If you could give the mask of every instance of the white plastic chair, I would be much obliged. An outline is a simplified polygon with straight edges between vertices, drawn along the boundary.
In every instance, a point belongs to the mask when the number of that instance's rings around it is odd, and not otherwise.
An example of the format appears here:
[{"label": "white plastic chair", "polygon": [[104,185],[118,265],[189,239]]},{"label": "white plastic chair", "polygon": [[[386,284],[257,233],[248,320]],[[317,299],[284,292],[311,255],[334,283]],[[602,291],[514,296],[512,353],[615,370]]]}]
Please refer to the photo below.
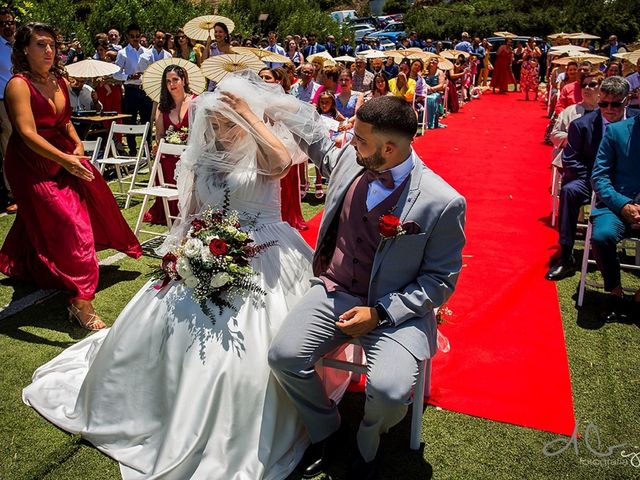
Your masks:
[{"label": "white plastic chair", "polygon": [[132,189],[128,192],[129,199],[133,196],[143,196],[141,208],[134,231],[136,236],[140,233],[147,233],[166,236],[166,234],[141,229],[146,207],[150,197],[159,198],[162,200],[166,221],[170,231],[172,222],[176,217],[171,216],[169,206],[169,201],[178,199],[178,191],[176,185],[165,182],[160,162],[162,154],[181,156],[187,145],[179,145],[167,143],[163,138],[159,143],[151,172],[149,180],[146,186],[142,188]]},{"label": "white plastic chair", "polygon": [[[143,125],[132,125],[118,124],[114,121],[111,125],[103,158],[97,160],[100,167],[100,172],[104,175],[104,170],[107,165],[112,165],[115,169],[120,192],[114,193],[121,196],[126,196],[125,209],[129,207],[131,197],[126,193],[137,185],[137,177],[143,162],[143,155],[147,165],[150,164],[151,157],[147,141],[147,138],[150,134],[150,125],[148,121]],[[141,136],[140,148],[138,148],[137,155],[131,156],[120,155],[116,149],[115,134],[132,135]],[[123,168],[128,172],[129,166],[133,166],[133,170],[127,192],[123,191]]]},{"label": "white plastic chair", "polygon": [[[431,358],[418,362],[418,375],[414,389],[410,439],[410,448],[417,451],[420,448],[423,416],[424,398],[430,396]],[[356,355],[353,362],[328,358],[323,358],[318,362],[318,366],[332,368],[356,373],[366,375],[367,371],[366,360],[362,358],[362,355]],[[355,345],[362,352],[360,343],[357,339],[353,339],[349,343]],[[359,358],[362,362],[356,363]]]},{"label": "white plastic chair", "polygon": [[[589,259],[591,248],[592,228],[592,222],[588,220],[585,240],[584,253],[583,253],[581,269],[581,275],[578,292],[577,306],[581,307],[583,303],[586,286],[588,284],[593,287],[598,288],[603,288],[604,286],[600,283],[589,281],[587,280],[588,264],[595,264],[595,260]],[[635,264],[620,263],[620,267],[629,270],[633,270],[640,271],[640,239],[632,238],[625,238],[621,242],[630,241],[635,243]],[[592,211],[596,202],[596,195],[594,191],[592,195],[591,204]]]},{"label": "white plastic chair", "polygon": [[418,127],[422,129],[422,135],[426,131],[428,127],[427,102],[427,95],[424,96],[422,102],[418,102],[418,105],[422,105],[422,109],[423,115],[422,121],[420,121],[419,115],[419,111],[416,107],[416,96],[414,95],[412,106],[418,118]]},{"label": "white plastic chair", "polygon": [[99,137],[95,140],[90,141],[88,140],[83,140],[82,142],[85,153],[91,152],[91,157],[90,162],[97,168],[99,168],[98,161],[98,157],[102,141],[102,137]]}]

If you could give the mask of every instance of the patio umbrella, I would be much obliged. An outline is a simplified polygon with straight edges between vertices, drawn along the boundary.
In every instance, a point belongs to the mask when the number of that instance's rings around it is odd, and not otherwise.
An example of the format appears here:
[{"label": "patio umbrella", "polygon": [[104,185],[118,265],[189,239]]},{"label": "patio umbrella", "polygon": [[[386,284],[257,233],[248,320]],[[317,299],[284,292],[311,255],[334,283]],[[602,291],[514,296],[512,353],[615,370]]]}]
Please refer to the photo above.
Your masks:
[{"label": "patio umbrella", "polygon": [[190,89],[193,93],[198,94],[204,91],[206,85],[206,81],[200,69],[193,63],[185,59],[177,58],[168,58],[152,63],[144,72],[142,78],[142,84],[144,92],[154,101],[159,103],[162,81],[162,76],[165,69],[170,65],[176,65],[186,69]]},{"label": "patio umbrella", "polygon": [[459,55],[463,55],[465,58],[469,58],[471,56],[468,52],[451,49],[441,51],[439,55],[447,59],[451,59],[455,60],[457,59]]},{"label": "patio umbrella", "polygon": [[98,60],[91,59],[87,59],[65,66],[66,71],[70,77],[81,78],[91,78],[109,76],[121,70],[120,67],[116,64]]},{"label": "patio umbrella", "polygon": [[576,33],[568,34],[566,38],[575,39],[591,40],[600,39],[601,37],[583,32],[580,32]]},{"label": "patio umbrella", "polygon": [[356,58],[348,55],[342,55],[344,56],[340,56],[333,58],[334,61],[345,62],[355,62]]},{"label": "patio umbrella", "polygon": [[230,34],[236,26],[233,21],[226,17],[215,15],[206,15],[204,16],[196,17],[185,24],[183,28],[186,36],[194,40],[203,41],[207,41],[208,37],[213,37],[213,31],[215,23],[225,23]]},{"label": "patio umbrella", "polygon": [[570,35],[572,35],[570,33],[560,32],[558,33],[552,34],[547,36],[548,39],[556,40],[557,39],[566,38]]},{"label": "patio umbrella", "polygon": [[500,31],[498,32],[494,32],[494,35],[506,38],[512,38],[517,37],[517,35],[513,33],[506,31]]},{"label": "patio umbrella", "polygon": [[254,55],[259,59],[264,62],[279,63],[291,63],[291,61],[288,57],[268,50],[250,47],[233,47],[232,49],[235,53],[240,54],[250,54]]},{"label": "patio umbrella", "polygon": [[230,73],[245,70],[249,70],[257,72],[266,67],[263,62],[253,54],[226,54],[210,57],[203,62],[201,66],[201,70],[203,75],[218,84],[224,77]]}]

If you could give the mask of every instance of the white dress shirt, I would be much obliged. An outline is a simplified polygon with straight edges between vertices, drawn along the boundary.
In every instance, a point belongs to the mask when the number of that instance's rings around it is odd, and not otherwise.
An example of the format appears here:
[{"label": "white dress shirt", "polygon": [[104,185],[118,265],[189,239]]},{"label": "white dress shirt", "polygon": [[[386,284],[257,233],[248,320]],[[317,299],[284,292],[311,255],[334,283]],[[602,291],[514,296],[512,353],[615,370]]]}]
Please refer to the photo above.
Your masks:
[{"label": "white dress shirt", "polygon": [[115,62],[121,69],[121,70],[113,75],[116,80],[123,81],[125,85],[141,85],[141,79],[129,79],[128,77],[137,73],[141,73],[145,70],[141,70],[139,65],[141,56],[147,52],[147,49],[140,47],[136,50],[129,44],[118,52]]},{"label": "white dress shirt", "polygon": [[95,106],[98,111],[102,110],[102,104],[98,101],[95,105],[92,98],[93,88],[85,83],[79,93],[77,93],[69,86],[69,97],[72,111],[76,111],[93,110]]},{"label": "white dress shirt", "polygon": [[148,66],[156,61],[168,58],[172,58],[172,54],[169,52],[163,49],[159,52],[156,48],[147,49],[147,50],[140,56],[138,66],[139,71],[144,72]]},{"label": "white dress shirt", "polygon": [[[285,56],[286,56],[286,52],[283,47],[282,47],[277,44],[269,44],[265,49],[265,50]],[[269,68],[273,69],[282,67],[284,64],[280,62],[268,62]]]},{"label": "white dress shirt", "polygon": [[367,198],[366,202],[368,211],[370,211],[383,201],[408,177],[415,165],[415,154],[413,150],[407,159],[389,170],[391,172],[394,182],[394,187],[390,189],[383,186],[379,180],[375,180],[370,183],[368,187]]}]

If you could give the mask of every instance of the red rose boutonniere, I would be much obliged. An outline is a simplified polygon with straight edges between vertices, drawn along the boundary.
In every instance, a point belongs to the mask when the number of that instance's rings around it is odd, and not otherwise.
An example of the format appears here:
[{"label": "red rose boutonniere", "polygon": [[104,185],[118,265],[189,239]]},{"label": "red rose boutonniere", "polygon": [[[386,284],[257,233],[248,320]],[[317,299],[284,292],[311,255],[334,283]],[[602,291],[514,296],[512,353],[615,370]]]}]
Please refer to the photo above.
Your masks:
[{"label": "red rose boutonniere", "polygon": [[381,216],[379,220],[379,230],[382,237],[386,239],[393,238],[400,235],[405,234],[400,218],[390,213],[388,213]]}]

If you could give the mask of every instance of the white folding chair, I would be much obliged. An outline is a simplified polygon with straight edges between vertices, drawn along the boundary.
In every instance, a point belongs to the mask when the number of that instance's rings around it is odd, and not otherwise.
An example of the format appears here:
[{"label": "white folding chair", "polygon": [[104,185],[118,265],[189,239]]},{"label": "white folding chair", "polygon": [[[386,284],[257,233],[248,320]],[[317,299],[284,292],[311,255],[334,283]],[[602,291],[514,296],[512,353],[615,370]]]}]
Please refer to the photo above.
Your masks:
[{"label": "white folding chair", "polygon": [[447,81],[443,94],[443,109],[446,115],[447,112],[448,114],[448,98],[449,86]]},{"label": "white folding chair", "polygon": [[82,142],[85,154],[91,152],[91,157],[90,162],[97,168],[99,167],[98,162],[98,158],[101,145],[102,141],[101,137],[96,138],[98,139],[92,141],[84,140]]},{"label": "white folding chair", "polygon": [[[583,303],[586,285],[596,288],[604,288],[603,284],[587,280],[588,264],[595,264],[595,260],[589,259],[591,248],[592,228],[592,222],[588,220],[585,240],[584,253],[583,253],[581,269],[581,276],[579,285],[577,306],[581,307]],[[621,241],[623,242],[632,241],[635,245],[635,264],[620,263],[620,267],[629,270],[640,271],[640,239],[632,238],[626,238]],[[594,208],[596,201],[595,191],[592,195],[591,204],[591,209]]]},{"label": "white folding chair", "polygon": [[414,94],[413,102],[412,106],[417,115],[418,121],[418,127],[422,129],[422,135],[426,130],[428,125],[427,104],[427,95],[423,96],[423,101],[417,104],[422,106],[422,120],[420,120],[419,111],[416,107],[416,97]]},{"label": "white folding chair", "polygon": [[[150,134],[150,124],[148,122],[143,125],[131,125],[119,124],[112,122],[105,149],[103,158],[97,160],[100,167],[100,172],[104,175],[104,170],[107,165],[113,165],[116,172],[119,189],[114,195],[126,196],[125,209],[129,207],[131,197],[126,193],[137,185],[145,185],[136,183],[138,174],[143,162],[143,154],[147,165],[150,164],[151,157],[147,142],[147,139]],[[120,155],[116,149],[115,134],[132,135],[141,136],[141,142],[136,155],[132,156]],[[127,192],[123,190],[123,169],[128,173],[128,167],[133,166],[133,170]]]},{"label": "white folding chair", "polygon": [[148,201],[150,197],[160,198],[163,204],[166,221],[170,231],[172,225],[172,221],[176,218],[170,215],[169,201],[178,199],[178,191],[176,186],[165,181],[162,170],[160,161],[162,154],[181,156],[187,145],[179,145],[167,143],[162,138],[158,147],[148,183],[145,187],[129,190],[128,197],[137,196],[143,196],[141,208],[134,231],[136,236],[140,233],[147,233],[166,236],[166,234],[141,229],[142,224]]},{"label": "white folding chair", "polygon": [[[410,448],[417,451],[420,448],[423,416],[424,398],[430,396],[431,358],[418,362],[418,375],[414,389],[410,439]],[[332,368],[356,373],[366,375],[367,371],[366,360],[357,354],[353,362],[328,358],[325,357],[318,362],[318,366]],[[357,339],[353,339],[349,343],[355,345],[361,350],[361,345]],[[359,356],[364,362],[357,362]]]}]

